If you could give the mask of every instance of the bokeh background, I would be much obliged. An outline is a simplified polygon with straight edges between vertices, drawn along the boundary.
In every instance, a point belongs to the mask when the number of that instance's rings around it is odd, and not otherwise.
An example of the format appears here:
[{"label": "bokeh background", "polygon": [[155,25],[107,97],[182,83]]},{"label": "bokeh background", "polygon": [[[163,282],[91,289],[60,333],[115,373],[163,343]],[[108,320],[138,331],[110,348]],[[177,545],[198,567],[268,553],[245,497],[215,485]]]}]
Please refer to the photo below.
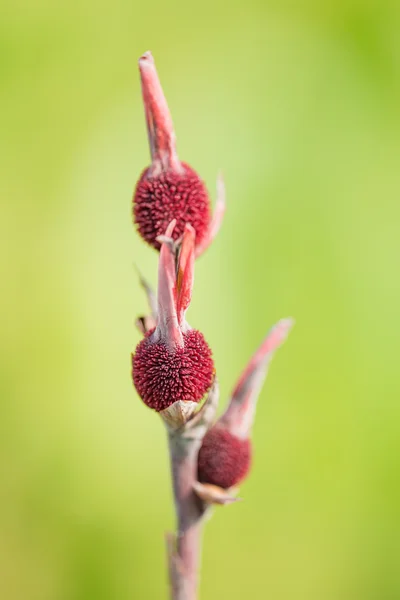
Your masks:
[{"label": "bokeh background", "polygon": [[161,599],[167,597],[163,533],[174,524],[165,436],[159,419],[137,399],[130,380],[130,353],[140,338],[133,321],[146,307],[133,265],[137,265],[156,284],[156,254],[135,235],[131,220],[131,197],[135,181],[149,159],[137,67],[138,55],[152,49],[174,118],[180,156],[201,172],[214,198],[216,173],[221,167],[227,184],[228,208],[223,228],[213,247],[198,261],[190,323],[203,331],[212,346],[222,388],[221,409],[239,373],[271,324],[283,316],[293,315],[297,322],[288,343],[278,352],[260,399],[254,434],[255,460],[252,476],[240,490],[245,502],[217,511],[205,530],[201,599],[348,600],[397,600],[400,596],[400,388],[399,367],[400,295],[399,272],[400,244],[400,4],[389,0],[270,0],[179,2],[116,0],[108,5],[90,0],[3,0],[0,23],[1,119],[0,236],[1,295],[0,396],[0,597],[5,600],[104,600]]}]

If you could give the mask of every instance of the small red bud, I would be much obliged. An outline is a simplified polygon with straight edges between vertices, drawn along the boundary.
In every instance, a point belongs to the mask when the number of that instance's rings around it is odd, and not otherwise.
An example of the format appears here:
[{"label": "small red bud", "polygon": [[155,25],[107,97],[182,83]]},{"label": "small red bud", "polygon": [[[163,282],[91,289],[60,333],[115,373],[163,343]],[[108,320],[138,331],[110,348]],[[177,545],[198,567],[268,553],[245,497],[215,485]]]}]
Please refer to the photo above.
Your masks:
[{"label": "small red bud", "polygon": [[132,374],[134,384],[139,395],[145,404],[159,412],[179,400],[197,402],[201,400],[212,383],[214,368],[211,351],[202,334],[196,330],[190,330],[183,334],[183,347],[170,347],[162,341],[153,342],[154,329],[138,345],[132,359]]},{"label": "small red bud", "polygon": [[217,422],[205,435],[198,456],[198,478],[200,483],[212,484],[221,488],[227,489],[238,484],[248,475],[251,465],[251,446],[250,437],[259,393],[267,373],[268,367],[276,349],[284,342],[293,324],[293,319],[282,319],[271,330],[258,349],[251,358],[238,381],[226,410]]},{"label": "small red bud", "polygon": [[202,483],[207,483],[215,485],[225,489],[229,489],[242,481],[248,473],[251,465],[251,443],[249,439],[241,439],[232,434],[224,427],[217,425],[208,431],[203,440],[202,444],[198,457],[198,480]]},{"label": "small red bud", "polygon": [[146,52],[139,60],[143,99],[145,111],[152,162],[142,173],[136,186],[133,201],[133,211],[134,221],[142,238],[156,249],[160,250],[160,243],[157,238],[164,233],[168,224],[175,218],[176,222],[172,237],[175,241],[183,234],[186,222],[195,229],[197,254],[204,251],[215,236],[221,223],[224,210],[224,191],[220,189],[215,217],[211,219],[210,201],[206,187],[194,169],[179,160],[176,149],[176,140],[171,116],[158,76],[153,57],[150,52]]},{"label": "small red bud", "polygon": [[172,219],[176,219],[177,223],[172,239],[178,239],[183,233],[185,223],[190,223],[196,231],[196,243],[201,244],[208,231],[210,219],[210,207],[207,191],[203,183],[195,171],[186,164],[182,163],[182,172],[178,173],[171,170],[166,171],[154,176],[149,175],[150,168],[145,169],[137,184],[133,202],[134,219],[139,233],[145,241],[158,250],[160,245],[156,238],[164,233],[167,225]]}]

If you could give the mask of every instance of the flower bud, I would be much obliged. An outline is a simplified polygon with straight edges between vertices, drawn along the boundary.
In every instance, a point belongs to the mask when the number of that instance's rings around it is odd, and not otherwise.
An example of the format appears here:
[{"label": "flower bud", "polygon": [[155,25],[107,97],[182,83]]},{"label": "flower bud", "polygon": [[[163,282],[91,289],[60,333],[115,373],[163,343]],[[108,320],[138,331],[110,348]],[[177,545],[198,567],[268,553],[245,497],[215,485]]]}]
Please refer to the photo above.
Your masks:
[{"label": "flower bud", "polygon": [[246,477],[251,465],[251,443],[248,438],[242,439],[234,435],[226,428],[217,424],[208,431],[203,440],[198,459],[198,476],[200,483],[207,483],[227,489],[237,485]]},{"label": "flower bud", "polygon": [[239,484],[248,474],[251,466],[252,452],[250,437],[258,396],[267,372],[268,366],[276,348],[284,342],[293,323],[291,319],[285,319],[278,322],[265,339],[248,364],[237,384],[227,409],[218,421],[205,435],[198,456],[198,479],[200,483],[213,485],[226,490]]},{"label": "flower bud", "polygon": [[153,58],[150,52],[146,52],[139,60],[142,89],[152,163],[142,173],[136,186],[133,201],[133,211],[134,221],[142,238],[157,250],[161,247],[158,237],[164,233],[168,224],[175,218],[176,223],[172,236],[175,241],[183,235],[186,222],[192,225],[195,232],[196,255],[203,252],[215,236],[219,228],[225,208],[224,193],[220,188],[215,217],[211,219],[210,201],[206,187],[196,171],[187,164],[179,160],[176,149],[176,140],[172,121],[168,107],[157,73]]},{"label": "flower bud", "polygon": [[[159,412],[164,410],[179,401],[179,413],[183,418],[187,413],[188,403],[198,403],[210,387],[214,376],[214,366],[211,351],[203,335],[189,326],[185,319],[185,314],[190,302],[193,284],[194,266],[194,246],[195,234],[191,225],[186,225],[181,244],[176,245],[171,237],[175,226],[174,220],[168,227],[165,236],[160,237],[161,249],[159,263],[158,306],[155,328],[146,333],[145,337],[138,345],[132,357],[132,375],[134,384],[139,395],[145,404]],[[177,415],[175,410],[173,414],[175,420]]]}]

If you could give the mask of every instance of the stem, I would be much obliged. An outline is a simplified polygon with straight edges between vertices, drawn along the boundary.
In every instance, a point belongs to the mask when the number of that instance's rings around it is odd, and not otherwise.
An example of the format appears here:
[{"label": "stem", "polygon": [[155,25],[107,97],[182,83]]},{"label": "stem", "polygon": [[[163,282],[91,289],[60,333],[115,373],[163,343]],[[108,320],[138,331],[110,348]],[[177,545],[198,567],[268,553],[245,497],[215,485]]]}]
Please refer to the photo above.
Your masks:
[{"label": "stem", "polygon": [[[175,508],[177,519],[177,534],[167,534],[167,544],[169,563],[169,573],[171,593],[171,600],[196,600],[199,575],[201,548],[201,536],[203,519],[209,508],[209,504],[196,495],[194,489],[197,482],[197,461],[199,449],[206,432],[210,427],[214,419],[219,397],[219,388],[217,378],[215,377],[204,404],[194,415],[178,406],[178,411],[172,410],[176,405],[189,404],[179,401],[164,411],[160,413],[167,427]],[[162,414],[169,412],[169,416]]]},{"label": "stem", "polygon": [[197,596],[198,576],[201,551],[200,547],[201,541],[202,519],[205,512],[205,505],[196,495],[193,490],[193,485],[197,478],[197,456],[201,441],[197,436],[188,436],[179,432],[169,432],[169,444],[173,485],[177,523],[176,548],[169,544],[170,562],[171,600],[196,600]]}]

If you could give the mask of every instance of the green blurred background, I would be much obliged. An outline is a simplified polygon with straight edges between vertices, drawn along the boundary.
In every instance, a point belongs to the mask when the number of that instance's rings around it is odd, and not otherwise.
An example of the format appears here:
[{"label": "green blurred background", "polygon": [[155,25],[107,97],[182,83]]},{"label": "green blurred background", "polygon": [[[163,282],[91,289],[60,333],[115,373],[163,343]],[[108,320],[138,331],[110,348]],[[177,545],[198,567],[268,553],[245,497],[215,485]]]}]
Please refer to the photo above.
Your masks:
[{"label": "green blurred background", "polygon": [[131,222],[131,197],[136,179],[149,160],[137,66],[139,54],[152,49],[175,122],[179,154],[203,175],[214,199],[217,169],[223,169],[229,198],[226,219],[217,241],[197,265],[195,291],[188,319],[204,332],[213,349],[222,389],[221,409],[240,371],[272,322],[292,314],[298,322],[287,344],[279,351],[260,399],[254,435],[255,461],[252,476],[240,490],[245,502],[217,511],[205,530],[201,599],[346,600],[398,600],[400,596],[400,386],[399,382],[400,134],[400,6],[397,0],[289,0],[175,3],[116,0],[108,5],[93,1],[9,0],[2,4],[0,27],[1,112],[0,243],[1,290],[0,471],[0,596],[2,600],[122,600],[167,598],[163,533],[174,525],[165,435],[160,420],[137,399],[130,380],[130,353],[140,338],[133,321],[146,307],[133,265],[134,261],[155,285],[157,255],[136,236]]}]

